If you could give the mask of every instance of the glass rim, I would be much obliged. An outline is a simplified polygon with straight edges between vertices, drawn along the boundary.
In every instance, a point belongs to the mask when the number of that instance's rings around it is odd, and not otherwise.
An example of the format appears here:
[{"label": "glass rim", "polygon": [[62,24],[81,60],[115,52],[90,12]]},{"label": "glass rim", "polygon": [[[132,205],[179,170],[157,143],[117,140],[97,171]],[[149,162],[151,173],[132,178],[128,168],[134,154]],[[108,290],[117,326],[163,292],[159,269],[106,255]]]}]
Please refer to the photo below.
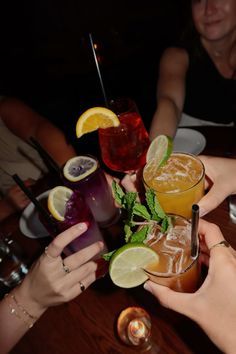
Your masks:
[{"label": "glass rim", "polygon": [[183,190],[177,191],[179,192],[174,192],[160,191],[155,188],[151,188],[145,180],[144,176],[144,172],[147,165],[147,164],[144,166],[142,175],[142,179],[144,184],[147,188],[151,189],[160,194],[165,195],[174,195],[184,193],[198,185],[203,179],[205,176],[205,167],[203,163],[199,158],[199,157],[195,155],[190,153],[174,151],[174,152],[171,153],[170,157],[175,154],[182,155],[187,155],[198,161],[202,167],[202,171],[201,175],[198,180],[194,184],[187,188]]},{"label": "glass rim", "polygon": [[87,154],[83,154],[81,155],[77,155],[68,160],[68,161],[74,158],[74,159],[80,157],[88,157],[96,161],[96,165],[97,163],[95,170],[84,177],[80,179],[77,181],[71,181],[66,178],[64,174],[64,166],[65,166],[67,162],[63,165],[62,170],[63,178],[70,184],[76,184],[82,181],[86,180],[86,178],[89,178],[98,171],[99,168],[101,168],[100,162],[97,157],[93,156],[95,155]]}]

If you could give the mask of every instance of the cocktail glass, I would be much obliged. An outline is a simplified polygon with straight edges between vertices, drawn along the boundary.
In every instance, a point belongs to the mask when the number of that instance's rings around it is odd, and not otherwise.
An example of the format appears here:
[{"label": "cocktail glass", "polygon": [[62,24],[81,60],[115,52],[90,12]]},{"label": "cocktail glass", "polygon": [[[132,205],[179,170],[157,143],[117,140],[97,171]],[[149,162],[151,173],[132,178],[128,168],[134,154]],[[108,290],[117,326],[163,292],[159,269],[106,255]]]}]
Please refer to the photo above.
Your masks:
[{"label": "cocktail glass", "polygon": [[[69,255],[82,249],[98,241],[103,241],[105,245],[103,237],[99,228],[92,214],[83,197],[79,191],[74,191],[66,206],[65,221],[57,221],[51,214],[51,224],[41,218],[40,219],[41,221],[52,236],[55,237],[55,228],[58,234],[63,231],[76,224],[82,222],[86,222],[88,226],[88,230],[74,240],[65,248],[63,252],[67,255]],[[101,254],[107,251],[106,245]]]},{"label": "cocktail glass", "polygon": [[144,166],[146,159],[146,153],[150,143],[148,135],[136,105],[131,99],[125,98],[119,98],[121,99],[112,100],[109,105],[109,108],[117,114],[121,124],[117,127],[103,129],[99,129],[99,141],[101,149],[102,159],[106,166],[112,170],[122,172],[131,173]]},{"label": "cocktail glass", "polygon": [[147,243],[150,247],[158,253],[159,257],[158,263],[149,265],[144,271],[153,282],[166,286],[178,292],[188,292],[190,293],[196,291],[200,283],[200,274],[199,251],[198,249],[195,257],[191,257],[191,223],[183,216],[169,214],[173,226],[165,233],[161,233],[160,229],[154,226],[149,236],[149,240]]},{"label": "cocktail glass", "polygon": [[[111,225],[117,221],[120,214],[120,210],[115,206],[113,197],[111,191],[104,173],[100,165],[98,160],[93,156],[87,155],[94,161],[96,165],[96,169],[91,173],[82,179],[76,182],[72,182],[67,179],[63,176],[64,181],[65,185],[74,190],[78,190],[84,197],[87,204],[90,208],[95,219],[101,227],[107,227]],[[72,169],[80,169],[80,166],[76,165],[72,165]],[[84,156],[79,156],[82,158]]]},{"label": "cocktail glass", "polygon": [[197,203],[204,195],[204,182],[205,170],[201,160],[194,155],[180,152],[175,153],[172,153],[166,164],[156,170],[156,174],[150,173],[149,165],[148,164],[144,167],[143,176],[144,185],[146,189],[150,188],[154,190],[159,201],[162,207],[166,213],[171,213],[183,216],[187,218],[191,218],[191,211],[192,205]]}]

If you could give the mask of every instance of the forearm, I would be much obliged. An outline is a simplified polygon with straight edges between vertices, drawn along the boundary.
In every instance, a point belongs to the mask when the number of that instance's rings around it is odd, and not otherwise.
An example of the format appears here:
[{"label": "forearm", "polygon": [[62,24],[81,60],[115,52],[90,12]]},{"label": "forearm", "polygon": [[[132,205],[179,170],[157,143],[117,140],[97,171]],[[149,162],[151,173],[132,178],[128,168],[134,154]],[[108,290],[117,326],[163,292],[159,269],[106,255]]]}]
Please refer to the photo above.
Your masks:
[{"label": "forearm", "polygon": [[77,155],[73,147],[67,142],[63,133],[58,128],[54,126],[48,121],[44,121],[44,123],[39,126],[35,132],[35,137],[56,162],[61,166],[69,159]]},{"label": "forearm", "polygon": [[180,112],[174,102],[174,101],[168,98],[163,97],[158,99],[158,106],[153,118],[150,130],[150,139],[153,140],[157,135],[164,134],[169,136],[174,137],[178,126],[178,124],[180,117]]},{"label": "forearm", "polygon": [[12,205],[7,202],[7,200],[3,199],[1,200],[0,201],[0,221],[4,220],[6,218],[10,215],[14,213],[15,211],[16,213],[16,209],[14,209]]},{"label": "forearm", "polygon": [[29,141],[29,138],[32,136],[39,141],[39,142],[48,152],[59,165],[63,165],[68,159],[76,155],[75,151],[71,145],[67,143],[63,132],[49,121],[26,105],[24,102],[14,98],[6,98],[0,105],[0,115],[9,130],[14,134],[25,141]]},{"label": "forearm", "polygon": [[32,326],[43,313],[47,309],[42,309],[33,302],[28,295],[27,291],[25,291],[23,284],[18,287],[16,288],[3,299],[0,303],[0,349],[1,354],[8,353],[15,345],[25,334]]}]

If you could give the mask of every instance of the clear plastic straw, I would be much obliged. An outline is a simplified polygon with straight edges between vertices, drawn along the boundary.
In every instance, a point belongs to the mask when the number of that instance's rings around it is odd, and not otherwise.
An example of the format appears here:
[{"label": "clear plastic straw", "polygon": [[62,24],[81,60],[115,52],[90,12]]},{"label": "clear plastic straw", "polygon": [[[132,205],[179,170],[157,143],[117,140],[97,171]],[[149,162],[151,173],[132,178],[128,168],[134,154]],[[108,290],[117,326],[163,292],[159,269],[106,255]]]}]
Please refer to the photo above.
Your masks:
[{"label": "clear plastic straw", "polygon": [[97,58],[95,49],[92,37],[92,35],[90,32],[89,37],[91,46],[95,62],[100,83],[104,99],[105,105],[108,109],[109,107],[109,106],[108,102],[107,97],[104,86],[101,74],[98,61]]},{"label": "clear plastic straw", "polygon": [[197,253],[197,246],[198,231],[199,215],[199,207],[197,204],[193,204],[192,207],[192,215],[191,232],[191,257],[194,258],[196,257]]}]

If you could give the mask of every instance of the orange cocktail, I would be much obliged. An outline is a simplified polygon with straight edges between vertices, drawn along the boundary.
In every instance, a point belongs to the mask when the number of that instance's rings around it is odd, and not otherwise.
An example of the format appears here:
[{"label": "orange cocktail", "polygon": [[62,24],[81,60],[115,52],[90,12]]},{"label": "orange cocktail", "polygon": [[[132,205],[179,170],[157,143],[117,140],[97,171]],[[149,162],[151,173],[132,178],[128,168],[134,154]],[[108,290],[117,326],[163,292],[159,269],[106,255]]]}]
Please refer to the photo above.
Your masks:
[{"label": "orange cocktail", "polygon": [[187,218],[191,218],[191,211],[192,205],[197,203],[201,199],[204,194],[204,179],[205,171],[202,162],[195,155],[184,153],[176,153],[171,154],[165,165],[155,170],[155,176],[150,169],[150,165],[146,165],[143,171],[143,178],[146,189],[150,188],[154,190],[161,205],[165,212],[174,214],[181,215]]},{"label": "orange cocktail", "polygon": [[195,292],[200,284],[200,264],[198,261],[199,257],[198,250],[196,256],[192,257],[191,254],[191,223],[186,219],[177,215],[169,215],[172,222],[172,227],[165,233],[161,233],[159,229],[150,231],[149,239],[147,243],[159,256],[159,261],[150,265],[144,270],[150,279],[156,283],[166,286],[176,291],[183,292]]}]

